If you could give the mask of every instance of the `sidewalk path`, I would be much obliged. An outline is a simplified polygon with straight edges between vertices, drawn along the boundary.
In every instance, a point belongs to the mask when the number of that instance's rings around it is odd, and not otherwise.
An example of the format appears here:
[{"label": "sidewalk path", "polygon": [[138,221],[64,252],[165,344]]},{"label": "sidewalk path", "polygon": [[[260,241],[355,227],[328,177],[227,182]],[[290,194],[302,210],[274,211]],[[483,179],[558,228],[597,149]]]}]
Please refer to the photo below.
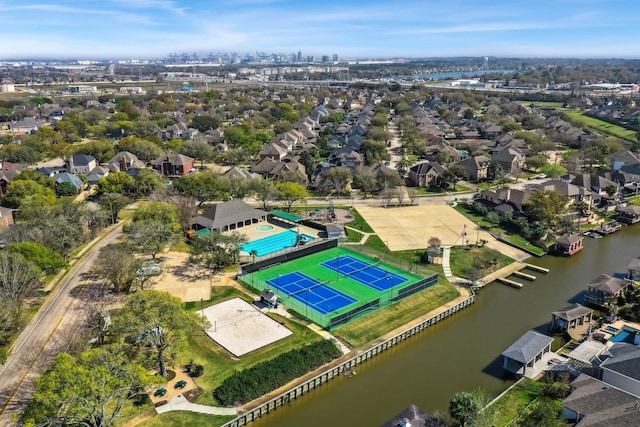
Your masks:
[{"label": "sidewalk path", "polygon": [[169,403],[157,407],[156,410],[158,414],[160,414],[171,411],[187,411],[200,413],[214,415],[227,415],[232,416],[237,415],[237,408],[230,408],[216,407],[190,403],[182,394],[175,396]]}]

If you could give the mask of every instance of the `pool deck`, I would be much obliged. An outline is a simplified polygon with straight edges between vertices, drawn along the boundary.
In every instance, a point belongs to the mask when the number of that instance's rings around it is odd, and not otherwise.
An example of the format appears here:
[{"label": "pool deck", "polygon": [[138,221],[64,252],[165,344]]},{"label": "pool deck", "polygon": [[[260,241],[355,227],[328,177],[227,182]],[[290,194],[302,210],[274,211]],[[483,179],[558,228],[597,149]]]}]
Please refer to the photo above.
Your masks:
[{"label": "pool deck", "polygon": [[[246,236],[248,242],[256,240],[281,233],[288,230],[296,230],[296,227],[285,228],[281,226],[264,221],[234,230]],[[306,226],[300,225],[299,230],[301,234],[306,234],[316,238],[318,237],[319,230],[314,229]],[[268,225],[273,226],[273,229],[265,231],[258,230],[258,227]]]}]

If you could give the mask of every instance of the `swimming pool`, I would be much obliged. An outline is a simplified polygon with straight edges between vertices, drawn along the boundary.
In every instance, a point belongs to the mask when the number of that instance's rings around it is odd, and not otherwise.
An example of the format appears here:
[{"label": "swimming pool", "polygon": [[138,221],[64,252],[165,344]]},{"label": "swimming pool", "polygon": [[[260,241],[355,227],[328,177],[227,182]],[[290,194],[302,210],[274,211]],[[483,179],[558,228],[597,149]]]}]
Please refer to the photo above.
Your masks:
[{"label": "swimming pool", "polygon": [[[252,241],[241,246],[241,249],[248,254],[255,250],[257,256],[261,256],[282,250],[283,249],[295,246],[298,233],[293,230],[287,230],[287,231],[256,240]],[[301,233],[300,237],[308,241],[314,240],[314,237]]]},{"label": "swimming pool", "polygon": [[636,334],[638,331],[636,329],[624,326],[615,336],[611,337],[609,341],[616,342],[623,342],[633,344],[635,339]]},{"label": "swimming pool", "polygon": [[620,329],[611,326],[607,326],[603,329],[607,332],[612,334],[616,334],[619,330]]}]

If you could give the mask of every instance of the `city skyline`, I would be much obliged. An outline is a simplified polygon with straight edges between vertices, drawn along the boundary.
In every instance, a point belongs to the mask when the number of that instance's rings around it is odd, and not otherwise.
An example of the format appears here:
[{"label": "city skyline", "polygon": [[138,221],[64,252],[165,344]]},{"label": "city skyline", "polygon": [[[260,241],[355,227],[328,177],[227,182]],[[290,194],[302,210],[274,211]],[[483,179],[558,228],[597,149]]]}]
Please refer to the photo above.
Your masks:
[{"label": "city skyline", "polygon": [[5,42],[0,50],[0,59],[43,58],[133,58],[160,59],[172,53],[193,52],[205,57],[209,52],[235,51],[242,54],[263,51],[288,54],[300,51],[306,56],[338,55],[343,58],[470,56],[527,57],[640,58],[636,41],[640,33],[637,14],[625,13],[636,5],[628,0],[542,0],[534,3],[516,4],[502,0],[486,1],[457,0],[424,4],[403,0],[389,4],[380,0],[341,2],[330,0],[320,3],[283,0],[229,0],[215,1],[193,0],[73,0],[23,0],[19,3],[0,0],[0,12],[4,18],[0,36]]}]

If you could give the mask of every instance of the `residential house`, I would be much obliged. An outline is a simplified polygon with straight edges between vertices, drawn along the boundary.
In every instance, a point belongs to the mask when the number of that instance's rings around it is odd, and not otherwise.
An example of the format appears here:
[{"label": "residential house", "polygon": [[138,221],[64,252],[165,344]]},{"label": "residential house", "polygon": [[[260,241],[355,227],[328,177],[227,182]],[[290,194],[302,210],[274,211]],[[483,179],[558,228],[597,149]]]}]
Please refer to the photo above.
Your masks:
[{"label": "residential house", "polygon": [[410,186],[419,187],[439,187],[443,181],[442,177],[445,171],[445,170],[438,162],[424,162],[413,166],[409,170],[409,182]]},{"label": "residential house", "polygon": [[631,282],[624,279],[610,276],[605,274],[600,275],[587,284],[587,293],[584,297],[584,303],[588,306],[594,306],[598,308],[603,308],[609,298],[616,298],[624,294],[628,286],[630,286]]},{"label": "residential house", "polygon": [[608,155],[609,165],[613,171],[619,170],[622,166],[640,164],[640,157],[636,154],[628,150],[624,150]]},{"label": "residential house", "polygon": [[351,168],[356,168],[365,164],[364,157],[359,153],[354,150],[347,152],[342,152],[336,157],[334,157],[334,160],[338,166],[350,167]]},{"label": "residential house", "polygon": [[126,151],[122,151],[117,154],[113,158],[108,161],[108,166],[110,171],[113,172],[122,171],[134,176],[142,169],[146,166],[144,162],[138,159],[135,155],[131,153]]},{"label": "residential house", "polygon": [[634,224],[640,222],[640,206],[632,205],[628,205],[626,206],[617,206],[616,209],[617,215],[616,219],[620,222],[627,224]]},{"label": "residential house", "polygon": [[[494,210],[499,213],[503,214],[509,212],[523,213],[526,202],[530,199],[531,191],[527,190],[520,190],[507,188],[503,188],[494,191],[490,190],[485,190],[480,193],[481,198],[495,204]],[[512,207],[510,209],[505,206],[507,206]]]},{"label": "residential house", "polygon": [[24,117],[24,118],[14,123],[10,123],[10,133],[22,133],[31,134],[36,132],[42,125],[42,121],[33,117]]},{"label": "residential house", "polygon": [[521,151],[521,150],[515,147],[510,147],[496,151],[494,151],[492,155],[494,160],[501,166],[504,173],[511,175],[516,175],[520,173],[524,167],[525,157]]},{"label": "residential house", "polygon": [[85,183],[76,175],[68,172],[64,172],[56,175],[55,180],[57,184],[65,183],[71,183],[79,192],[84,187]]},{"label": "residential house", "polygon": [[73,155],[69,162],[68,171],[75,174],[82,174],[86,175],[93,169],[97,166],[96,160],[93,156],[84,154],[78,154]]},{"label": "residential house", "polygon": [[551,345],[554,339],[546,335],[531,330],[528,331],[502,353],[503,359],[503,369],[509,372],[517,375],[526,376],[530,375],[536,362],[540,361],[545,353],[551,352]]},{"label": "residential house", "polygon": [[[632,331],[628,329],[624,331],[628,334],[629,342],[615,342],[608,350],[609,356],[600,364],[601,380],[608,384],[640,398],[640,347],[637,345],[640,341],[640,331]],[[639,411],[637,420],[640,421],[640,413]]]},{"label": "residential house", "polygon": [[13,211],[12,209],[0,206],[0,229],[3,229],[8,227],[14,224]]},{"label": "residential house", "polygon": [[89,171],[87,177],[87,181],[89,185],[93,185],[97,184],[100,180],[101,179],[109,174],[109,168],[101,166],[96,166],[96,167]]},{"label": "residential house", "polygon": [[581,202],[585,202],[589,207],[593,200],[593,192],[587,188],[562,181],[554,180],[549,180],[540,184],[535,187],[535,191],[552,191],[568,197],[572,203]]},{"label": "residential house", "polygon": [[563,417],[572,422],[575,427],[628,427],[637,425],[640,417],[638,410],[638,397],[590,376],[585,374],[581,374],[571,382],[571,393],[562,401],[563,411]]},{"label": "residential house", "polygon": [[488,170],[492,160],[488,157],[483,155],[478,156],[470,157],[459,162],[457,164],[463,167],[467,172],[471,181],[479,181],[486,180],[488,176]]},{"label": "residential house", "polygon": [[[598,202],[600,200],[612,201],[618,199],[618,184],[602,176],[586,174],[579,174],[569,183],[588,189],[592,190],[594,202]],[[608,187],[614,190],[610,196],[607,192]]]},{"label": "residential house", "polygon": [[20,172],[20,170],[0,170],[0,195],[5,194],[9,185],[15,178]]},{"label": "residential house", "polygon": [[180,154],[170,153],[157,158],[152,164],[153,169],[157,171],[162,175],[170,177],[181,176],[190,172],[194,167],[194,159],[190,157]]},{"label": "residential house", "polygon": [[247,180],[252,179],[261,178],[261,175],[254,173],[249,170],[240,168],[235,165],[228,170],[223,175],[229,178]]},{"label": "residential house", "polygon": [[272,142],[263,146],[259,153],[261,158],[269,158],[277,161],[280,160],[286,156],[288,152],[288,148],[278,141]]}]

